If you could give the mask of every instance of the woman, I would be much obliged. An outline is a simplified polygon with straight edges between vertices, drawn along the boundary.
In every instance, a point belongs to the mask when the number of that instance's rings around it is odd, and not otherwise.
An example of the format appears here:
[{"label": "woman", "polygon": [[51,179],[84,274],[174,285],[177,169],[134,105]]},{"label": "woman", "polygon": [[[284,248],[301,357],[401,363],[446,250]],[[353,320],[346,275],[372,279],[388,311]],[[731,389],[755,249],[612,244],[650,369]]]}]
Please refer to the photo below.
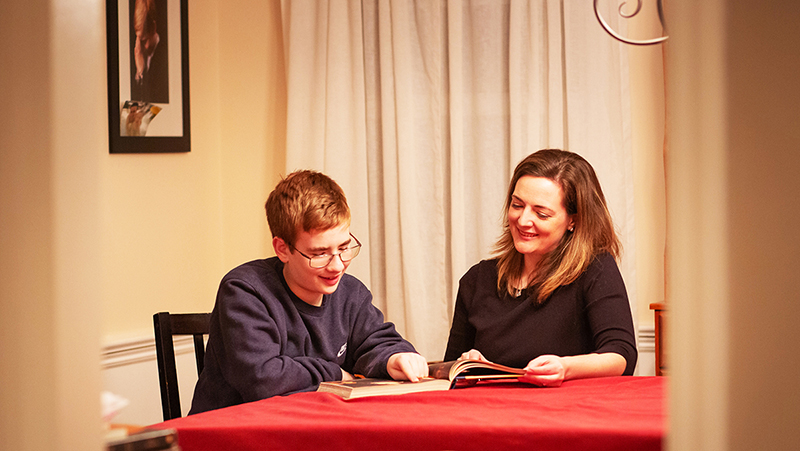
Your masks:
[{"label": "woman", "polygon": [[616,262],[620,255],[620,244],[598,180],[592,166],[579,155],[562,150],[546,149],[532,154],[517,165],[509,187],[503,233],[496,245],[494,258],[477,263],[461,278],[445,361],[460,358],[484,359],[514,367],[524,367],[527,373],[520,380],[544,386],[560,386],[563,381],[581,378],[633,374],[637,358],[632,318],[625,287]]}]

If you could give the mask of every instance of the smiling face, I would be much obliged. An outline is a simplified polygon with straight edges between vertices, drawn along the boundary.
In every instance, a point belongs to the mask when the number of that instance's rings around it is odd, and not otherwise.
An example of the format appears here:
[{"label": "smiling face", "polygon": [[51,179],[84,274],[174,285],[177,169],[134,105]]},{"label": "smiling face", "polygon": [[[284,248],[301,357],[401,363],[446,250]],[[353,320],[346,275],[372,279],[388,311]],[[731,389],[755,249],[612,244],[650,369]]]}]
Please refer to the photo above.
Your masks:
[{"label": "smiling face", "polygon": [[574,218],[566,212],[563,202],[563,194],[560,185],[547,178],[528,176],[523,176],[517,182],[512,195],[508,211],[508,222],[510,231],[516,250],[525,256],[525,268],[528,273],[534,269],[543,256],[555,249],[564,235],[574,224]]},{"label": "smiling face", "polygon": [[344,262],[337,256],[332,259],[328,265],[323,268],[312,268],[309,264],[309,259],[302,255],[301,252],[310,257],[324,254],[331,255],[339,252],[351,246],[352,238],[349,232],[349,222],[324,231],[302,231],[298,233],[293,248],[287,245],[283,239],[277,237],[273,238],[273,245],[277,255],[284,264],[283,274],[291,291],[306,303],[317,306],[321,305],[323,295],[334,293],[350,262]]}]

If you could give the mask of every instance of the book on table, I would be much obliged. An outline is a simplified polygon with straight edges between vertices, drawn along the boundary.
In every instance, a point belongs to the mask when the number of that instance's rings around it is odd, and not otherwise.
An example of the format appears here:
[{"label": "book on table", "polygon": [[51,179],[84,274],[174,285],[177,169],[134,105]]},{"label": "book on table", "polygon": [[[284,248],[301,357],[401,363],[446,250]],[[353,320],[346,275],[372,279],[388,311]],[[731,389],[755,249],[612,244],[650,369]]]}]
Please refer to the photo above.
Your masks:
[{"label": "book on table", "polygon": [[347,381],[338,381],[322,382],[316,391],[331,393],[338,395],[345,399],[351,399],[363,397],[438,391],[471,386],[481,381],[498,380],[504,379],[514,381],[525,373],[524,369],[509,367],[491,362],[475,360],[459,360],[455,361],[429,363],[429,376],[416,382],[368,378],[359,378]]}]

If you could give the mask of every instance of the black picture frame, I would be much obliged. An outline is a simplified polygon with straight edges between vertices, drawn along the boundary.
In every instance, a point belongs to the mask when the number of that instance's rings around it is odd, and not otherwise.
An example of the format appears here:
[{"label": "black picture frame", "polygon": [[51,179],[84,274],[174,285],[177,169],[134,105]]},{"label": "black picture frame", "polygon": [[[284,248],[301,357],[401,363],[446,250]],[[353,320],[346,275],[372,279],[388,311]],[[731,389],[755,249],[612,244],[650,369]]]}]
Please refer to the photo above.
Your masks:
[{"label": "black picture frame", "polygon": [[[106,0],[108,95],[109,119],[109,150],[110,154],[129,153],[168,153],[189,152],[191,148],[190,125],[188,16],[188,0],[147,0],[142,3],[155,7],[155,17],[139,13],[138,17],[148,17],[155,33],[147,31],[139,34],[150,36],[137,42],[135,29],[148,29],[147,25],[134,25],[133,18],[137,16],[133,7],[147,8],[136,4],[138,0]],[[144,52],[150,52],[148,57],[139,57]],[[143,51],[133,50],[138,45]]]}]

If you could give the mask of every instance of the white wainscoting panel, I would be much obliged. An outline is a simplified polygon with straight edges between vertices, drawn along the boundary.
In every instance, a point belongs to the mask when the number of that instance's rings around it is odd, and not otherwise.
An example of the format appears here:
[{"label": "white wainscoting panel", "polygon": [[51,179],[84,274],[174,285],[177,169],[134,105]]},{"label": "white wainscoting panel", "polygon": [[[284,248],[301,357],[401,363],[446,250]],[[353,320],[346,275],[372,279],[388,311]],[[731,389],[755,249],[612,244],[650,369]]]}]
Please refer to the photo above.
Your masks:
[{"label": "white wainscoting panel", "polygon": [[[102,376],[104,389],[125,398],[130,402],[110,422],[145,426],[163,421],[154,339],[150,336],[141,338],[119,341],[104,347],[101,354]],[[192,336],[177,336],[174,340],[182,412],[184,416],[188,413],[197,377]]]},{"label": "white wainscoting panel", "polygon": [[655,333],[653,325],[644,326],[640,325],[638,333],[638,349],[639,353],[638,358],[637,367],[634,374],[640,376],[655,376]]}]

